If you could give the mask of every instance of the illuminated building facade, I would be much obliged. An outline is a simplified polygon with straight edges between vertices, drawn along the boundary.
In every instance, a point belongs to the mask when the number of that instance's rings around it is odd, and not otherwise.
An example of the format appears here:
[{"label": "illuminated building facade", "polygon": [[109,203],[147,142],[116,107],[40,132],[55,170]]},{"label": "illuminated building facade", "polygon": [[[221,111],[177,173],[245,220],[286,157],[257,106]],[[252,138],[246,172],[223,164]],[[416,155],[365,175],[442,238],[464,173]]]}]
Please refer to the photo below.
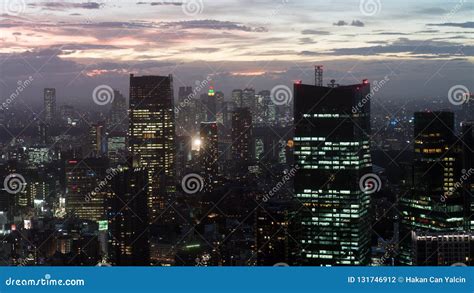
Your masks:
[{"label": "illuminated building facade", "polygon": [[111,190],[106,199],[106,213],[108,224],[108,239],[110,250],[110,258],[115,265],[126,266],[145,266],[150,264],[149,240],[148,225],[147,189],[146,187],[147,173],[145,169],[141,168],[128,169],[122,167],[112,179],[111,184]]},{"label": "illuminated building facade", "polygon": [[460,140],[461,142],[462,148],[463,168],[465,176],[462,183],[462,190],[466,202],[465,209],[465,231],[474,231],[474,153],[473,149],[474,143],[474,121],[466,121],[461,123],[462,132]]},{"label": "illuminated building facade", "polygon": [[114,166],[122,163],[123,164],[126,160],[126,133],[118,132],[113,132],[107,135],[107,157],[109,158],[111,166]]},{"label": "illuminated building facade", "polygon": [[413,257],[413,264],[417,266],[442,266],[463,265],[470,266],[474,265],[474,234],[465,232],[440,233],[426,233],[414,234],[412,241],[413,241],[414,252]]},{"label": "illuminated building facade", "polygon": [[127,103],[125,97],[118,91],[114,89],[114,97],[109,114],[107,126],[108,130],[112,132],[126,132],[128,128],[128,122]]},{"label": "illuminated building facade", "polygon": [[249,108],[252,112],[255,110],[256,106],[255,90],[252,88],[247,88],[243,90],[242,95],[242,105],[241,107]]},{"label": "illuminated building facade", "polygon": [[232,100],[234,103],[237,108],[243,107],[243,100],[242,102],[243,96],[243,91],[240,89],[236,89],[232,91]]},{"label": "illuminated building facade", "polygon": [[48,125],[52,124],[55,118],[56,112],[56,89],[54,88],[45,88],[44,91],[44,115],[45,121]]},{"label": "illuminated building facade", "polygon": [[185,135],[189,135],[194,134],[195,130],[195,121],[196,116],[195,109],[195,98],[193,94],[193,88],[189,86],[184,87],[179,87],[178,94],[178,103],[175,108],[176,120],[176,134],[180,136]]},{"label": "illuminated building facade", "polygon": [[213,86],[211,86],[208,91],[207,98],[205,102],[206,117],[206,121],[210,122],[215,121],[216,121],[217,107],[217,99],[215,90]]},{"label": "illuminated building facade", "polygon": [[[359,185],[360,177],[371,172],[372,168],[369,142],[370,126],[370,103],[361,103],[362,99],[370,92],[370,84],[365,81],[360,84],[332,88],[320,86],[306,85],[299,83],[294,85],[294,118],[295,122],[294,155],[295,163],[300,167],[294,179],[295,196],[297,200],[303,204],[303,208],[299,210],[295,216],[297,222],[293,229],[298,243],[294,250],[296,261],[304,265],[366,265],[369,261],[370,233],[369,218],[370,195],[362,191]],[[358,111],[353,112],[354,106],[358,106]]]},{"label": "illuminated building facade", "polygon": [[272,266],[278,263],[289,263],[289,254],[288,246],[289,242],[293,241],[288,234],[289,222],[291,215],[290,211],[293,207],[290,201],[272,200],[258,206],[256,213],[255,229],[256,239],[256,243],[255,247],[257,258],[257,265],[262,266]]},{"label": "illuminated building facade", "polygon": [[107,173],[108,163],[107,159],[93,158],[88,158],[83,160],[70,160],[66,161],[65,171],[66,179],[66,212],[70,215],[83,220],[98,221],[104,219],[104,202],[106,190],[103,182]]},{"label": "illuminated building facade", "polygon": [[215,186],[218,182],[218,174],[219,170],[218,165],[219,152],[218,135],[218,129],[217,122],[201,122],[200,137],[201,141],[200,158],[201,164],[203,171],[203,175],[205,183],[205,189],[208,191],[212,191]]},{"label": "illuminated building facade", "polygon": [[107,142],[105,125],[102,123],[98,123],[90,126],[89,130],[89,134],[86,149],[86,153],[84,153],[84,157],[91,157],[98,158],[107,155]]},{"label": "illuminated building facade", "polygon": [[253,140],[252,117],[251,111],[247,108],[236,108],[233,113],[232,120],[232,155],[234,162],[236,165],[236,171],[241,171],[245,173],[248,171],[248,168],[251,164],[253,156],[252,154],[253,144]]},{"label": "illuminated building facade", "polygon": [[462,164],[456,137],[454,133],[454,114],[450,112],[416,112],[414,118],[414,147],[415,157],[413,165],[412,186],[409,193],[400,198],[402,216],[401,221],[401,247],[400,262],[408,265],[412,264],[413,254],[411,243],[412,233],[423,232],[443,232],[463,229],[464,219],[464,202],[462,192],[454,186],[460,177]]},{"label": "illuminated building facade", "polygon": [[138,76],[130,75],[129,148],[133,158],[133,167],[144,167],[148,173],[148,197],[149,217],[151,221],[161,214],[167,203],[175,195],[175,131],[173,97],[173,81],[172,76]]}]

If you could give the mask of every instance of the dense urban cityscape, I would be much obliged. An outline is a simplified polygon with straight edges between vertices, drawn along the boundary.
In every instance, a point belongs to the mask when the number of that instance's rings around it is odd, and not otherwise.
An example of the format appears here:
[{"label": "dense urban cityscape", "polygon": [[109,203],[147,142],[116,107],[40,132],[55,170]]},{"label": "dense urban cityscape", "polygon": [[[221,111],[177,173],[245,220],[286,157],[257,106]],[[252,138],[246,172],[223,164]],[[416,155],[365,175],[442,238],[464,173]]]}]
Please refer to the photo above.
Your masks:
[{"label": "dense urban cityscape", "polygon": [[93,116],[70,105],[57,106],[59,89],[44,88],[44,109],[29,115],[19,107],[4,108],[2,114],[2,158],[1,169],[4,185],[1,194],[1,258],[4,265],[128,265],[186,266],[325,265],[435,265],[472,264],[474,250],[473,219],[473,99],[467,92],[453,93],[462,104],[457,113],[445,110],[411,112],[403,107],[391,117],[375,114],[370,100],[371,84],[367,79],[355,85],[323,84],[323,66],[315,66],[315,86],[296,81],[293,89],[283,86],[257,92],[254,88],[232,90],[230,100],[208,79],[195,86],[179,87],[175,103],[172,76],[130,76],[129,104],[123,94],[105,85],[95,88],[93,99],[97,104],[110,103],[108,112]]},{"label": "dense urban cityscape", "polygon": [[[272,24],[281,29],[276,18],[284,15],[289,1],[275,1],[260,22],[229,21],[200,18],[209,3],[190,12],[185,2],[137,2],[134,7],[184,10],[184,16],[198,19],[157,21],[110,19],[99,21],[97,11],[122,8],[102,1],[70,4],[39,1],[0,15],[0,29],[4,31],[0,58],[0,266],[474,266],[474,95],[472,91],[472,47],[461,29],[472,29],[472,23],[450,18],[471,6],[462,2],[446,10],[427,11],[426,30],[417,29],[412,33],[376,30],[348,35],[338,29],[367,29],[376,14],[357,4],[353,22],[344,21],[330,9],[324,29],[302,28],[298,41],[285,40],[289,36],[271,35]],[[261,52],[261,42],[242,50],[240,45],[256,39],[275,50]],[[334,36],[362,40],[348,49],[340,39],[326,41]],[[28,9],[42,11],[41,20],[25,21]],[[433,29],[459,28],[448,39],[438,39],[444,32]],[[417,44],[408,38],[426,33],[434,36]],[[363,36],[373,34],[397,39],[378,41]],[[236,66],[223,73],[220,62]],[[437,22],[429,17],[440,13],[445,16]],[[375,51],[373,60],[358,64]],[[283,55],[301,59],[285,62]],[[82,19],[67,23],[62,17]],[[51,15],[58,18],[56,23],[48,22]],[[451,44],[457,39],[463,39],[465,44]],[[223,39],[238,40],[230,45]],[[405,94],[408,87],[417,93]],[[295,54],[292,46],[302,46]],[[292,45],[278,47],[281,41]],[[194,43],[183,49],[185,41]],[[168,61],[170,55],[180,61]],[[185,69],[174,71],[184,63]]]}]

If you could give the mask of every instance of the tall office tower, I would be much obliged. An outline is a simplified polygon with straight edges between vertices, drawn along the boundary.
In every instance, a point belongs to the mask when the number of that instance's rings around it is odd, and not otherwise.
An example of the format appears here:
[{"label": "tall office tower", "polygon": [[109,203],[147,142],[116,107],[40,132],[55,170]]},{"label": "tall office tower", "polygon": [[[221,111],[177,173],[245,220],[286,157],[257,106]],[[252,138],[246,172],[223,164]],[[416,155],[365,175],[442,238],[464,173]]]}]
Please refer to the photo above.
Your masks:
[{"label": "tall office tower", "polygon": [[195,117],[197,133],[199,131],[200,127],[200,122],[205,121],[207,121],[207,104],[208,94],[204,93],[200,95],[199,99],[195,99]]},{"label": "tall office tower", "polygon": [[123,165],[127,160],[126,138],[127,136],[126,132],[113,131],[107,135],[107,157],[109,158],[111,166]]},{"label": "tall office tower", "polygon": [[256,105],[255,90],[252,88],[247,88],[243,90],[242,95],[242,107],[244,107],[248,108],[253,112],[255,111]]},{"label": "tall office tower", "polygon": [[45,145],[49,142],[47,127],[46,123],[40,121],[39,123],[38,121],[37,132],[39,138],[40,144]]},{"label": "tall office tower", "polygon": [[[305,206],[295,216],[297,221],[295,236],[298,241],[296,249],[296,256],[303,265],[366,265],[369,261],[370,235],[370,224],[369,209],[371,196],[361,188],[359,183],[362,177],[372,171],[369,139],[370,129],[370,103],[361,103],[370,91],[370,85],[365,79],[363,83],[333,88],[329,87],[298,84],[294,84],[294,119],[295,123],[294,152],[295,164],[300,167],[294,178],[295,197]],[[357,113],[352,113],[352,108],[359,105]]]},{"label": "tall office tower", "polygon": [[474,150],[474,121],[465,121],[467,122],[462,122],[461,126],[462,130],[460,139],[462,147],[463,169],[463,175],[466,177],[462,177],[462,190],[464,194],[464,198],[466,202],[465,209],[465,220],[466,218],[465,227],[465,231],[474,231]]},{"label": "tall office tower", "polygon": [[133,159],[133,166],[146,168],[148,175],[148,195],[149,218],[152,223],[167,207],[167,202],[175,195],[175,131],[173,97],[173,83],[172,76],[135,76],[131,74],[130,79],[130,105],[129,146]]},{"label": "tall office tower", "polygon": [[69,215],[78,217],[80,219],[85,220],[98,221],[104,219],[104,199],[108,189],[103,185],[107,175],[108,162],[107,159],[97,158],[88,158],[81,160],[70,160],[66,161],[65,169],[66,181],[66,211]]},{"label": "tall office tower", "polygon": [[272,266],[278,263],[289,263],[289,244],[292,240],[288,232],[291,213],[289,211],[294,208],[292,202],[284,200],[276,200],[272,199],[260,205],[256,208],[255,235],[255,253],[257,257],[257,265],[262,266]]},{"label": "tall office tower", "polygon": [[243,107],[243,91],[240,89],[236,89],[232,91],[232,100],[238,108]]},{"label": "tall office tower", "polygon": [[105,125],[104,123],[98,123],[90,126],[87,140],[87,144],[85,150],[84,157],[90,157],[97,158],[105,156],[107,153],[107,141]]},{"label": "tall office tower", "polygon": [[218,141],[218,131],[217,122],[201,122],[200,136],[201,142],[200,158],[205,184],[205,191],[212,191],[218,182],[218,177],[219,167],[218,162],[219,154],[218,150],[219,146]]},{"label": "tall office tower", "polygon": [[73,106],[69,105],[61,105],[59,109],[60,113],[59,113],[62,123],[70,126],[74,125],[75,126],[77,122],[77,121],[81,120],[78,117],[78,115]]},{"label": "tall office tower", "polygon": [[413,261],[413,265],[420,266],[440,266],[463,265],[471,266],[474,265],[474,234],[471,232],[426,232],[417,234],[415,232],[412,239],[412,244],[414,248]]},{"label": "tall office tower", "polygon": [[128,122],[127,103],[125,97],[118,91],[114,89],[114,97],[109,113],[107,129],[113,132],[126,132],[128,128]]},{"label": "tall office tower", "polygon": [[240,175],[244,175],[248,172],[248,168],[251,164],[253,156],[252,154],[253,146],[253,140],[252,117],[250,110],[247,108],[238,108],[234,110],[232,118],[232,155],[235,165],[235,169]]},{"label": "tall office tower", "polygon": [[221,91],[216,91],[215,96],[216,96],[217,110],[219,112],[223,111],[222,110],[222,105],[225,101],[225,96],[223,92]]},{"label": "tall office tower", "polygon": [[208,91],[207,96],[205,101],[206,119],[207,122],[211,122],[216,121],[217,106],[216,95],[215,90],[213,86],[211,86]]},{"label": "tall office tower", "polygon": [[224,102],[222,106],[222,122],[226,129],[231,129],[232,122],[232,118],[235,107],[235,103],[233,102]]},{"label": "tall office tower", "polygon": [[220,91],[217,91],[215,94],[216,108],[216,120],[219,124],[223,125],[224,121],[223,112],[224,109],[223,109],[225,101],[224,93]]},{"label": "tall office tower", "polygon": [[111,189],[106,200],[106,215],[108,224],[110,260],[116,265],[125,266],[146,266],[150,264],[149,239],[148,228],[149,226],[147,200],[147,171],[142,168],[120,168],[110,182]]},{"label": "tall office tower", "polygon": [[195,101],[192,95],[193,91],[192,87],[187,86],[185,87],[180,87],[178,93],[178,104],[175,109],[176,115],[176,127],[177,135],[190,135],[195,132],[194,125],[195,115],[194,111],[195,107]]},{"label": "tall office tower", "polygon": [[190,165],[192,158],[192,152],[193,140],[191,136],[177,136],[176,139],[176,172],[177,178],[182,178],[188,173]]},{"label": "tall office tower", "polygon": [[[276,110],[275,105],[271,100],[271,95],[270,91],[260,91],[256,96],[256,108],[254,116],[254,120],[257,125],[269,125],[272,123],[271,112]],[[273,114],[273,119],[275,118],[275,114]]]},{"label": "tall office tower", "polygon": [[401,243],[400,262],[408,265],[412,264],[413,252],[411,248],[411,238],[415,232],[444,232],[462,229],[464,220],[464,203],[462,192],[455,188],[455,183],[460,179],[462,165],[459,156],[459,149],[454,132],[454,114],[450,112],[416,112],[414,118],[414,146],[415,158],[413,164],[412,186],[409,193],[400,198],[400,202],[402,214],[401,219]]},{"label": "tall office tower", "polygon": [[462,116],[463,121],[474,121],[474,94],[472,93],[467,95],[465,103],[462,104],[463,110],[462,109],[463,114],[463,118]]},{"label": "tall office tower", "polygon": [[184,103],[188,97],[192,94],[193,90],[194,89],[190,86],[186,86],[184,87],[179,87],[178,94],[178,102],[180,103]]},{"label": "tall office tower", "polygon": [[50,125],[54,122],[56,113],[56,89],[54,88],[45,88],[44,91],[44,112],[45,122]]}]

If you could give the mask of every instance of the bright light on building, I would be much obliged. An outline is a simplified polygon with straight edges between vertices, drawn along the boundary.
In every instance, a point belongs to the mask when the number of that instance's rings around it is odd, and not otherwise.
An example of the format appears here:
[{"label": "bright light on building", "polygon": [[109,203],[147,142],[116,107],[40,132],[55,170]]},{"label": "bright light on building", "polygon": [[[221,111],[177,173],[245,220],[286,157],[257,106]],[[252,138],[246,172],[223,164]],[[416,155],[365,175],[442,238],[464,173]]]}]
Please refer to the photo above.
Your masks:
[{"label": "bright light on building", "polygon": [[194,150],[199,151],[202,145],[202,142],[200,138],[194,138],[192,142],[192,150]]}]

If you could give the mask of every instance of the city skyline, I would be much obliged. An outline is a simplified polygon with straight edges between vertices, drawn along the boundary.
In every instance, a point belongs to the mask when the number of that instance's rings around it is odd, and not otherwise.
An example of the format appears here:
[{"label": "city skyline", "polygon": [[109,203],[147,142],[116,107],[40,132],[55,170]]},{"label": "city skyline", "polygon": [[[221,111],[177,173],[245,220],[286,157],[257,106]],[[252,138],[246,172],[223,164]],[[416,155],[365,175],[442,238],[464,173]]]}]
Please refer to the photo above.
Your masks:
[{"label": "city skyline", "polygon": [[375,0],[333,1],[245,0],[216,2],[196,0],[170,1],[43,1],[13,0],[3,3],[0,20],[0,156],[0,266],[427,266],[474,265],[474,166],[473,157],[474,85],[470,12],[474,11],[470,1],[392,2]]}]

